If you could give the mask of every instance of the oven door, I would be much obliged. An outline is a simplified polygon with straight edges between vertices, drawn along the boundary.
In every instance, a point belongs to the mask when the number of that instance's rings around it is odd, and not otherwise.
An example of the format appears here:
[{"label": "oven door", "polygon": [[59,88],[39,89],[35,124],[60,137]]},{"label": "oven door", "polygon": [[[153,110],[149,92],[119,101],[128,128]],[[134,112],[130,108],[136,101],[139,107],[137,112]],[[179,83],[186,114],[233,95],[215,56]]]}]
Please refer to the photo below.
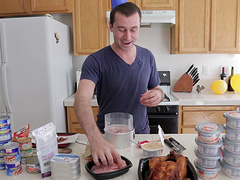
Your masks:
[{"label": "oven door", "polygon": [[162,115],[160,114],[148,115],[150,129],[150,133],[153,134],[158,134],[158,124],[160,125],[164,132],[164,133],[169,134],[177,134],[178,132],[178,113],[174,113],[176,114],[170,114]]}]

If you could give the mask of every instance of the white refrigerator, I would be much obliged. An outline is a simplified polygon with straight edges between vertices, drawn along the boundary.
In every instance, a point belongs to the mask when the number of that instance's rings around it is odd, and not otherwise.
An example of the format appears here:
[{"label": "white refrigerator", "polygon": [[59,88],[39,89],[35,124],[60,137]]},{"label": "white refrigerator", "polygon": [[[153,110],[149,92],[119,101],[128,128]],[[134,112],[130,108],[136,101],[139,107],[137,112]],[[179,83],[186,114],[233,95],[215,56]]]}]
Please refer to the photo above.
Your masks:
[{"label": "white refrigerator", "polygon": [[67,26],[49,17],[34,17],[12,18],[0,19],[0,77],[0,106],[1,116],[9,116],[10,118],[12,132],[15,132],[25,125],[30,124],[30,130],[33,130],[50,122],[54,123],[58,132],[66,132],[67,126],[65,110],[63,101],[69,96],[73,94],[74,86],[73,79],[73,75],[72,57],[70,41],[70,28]]}]

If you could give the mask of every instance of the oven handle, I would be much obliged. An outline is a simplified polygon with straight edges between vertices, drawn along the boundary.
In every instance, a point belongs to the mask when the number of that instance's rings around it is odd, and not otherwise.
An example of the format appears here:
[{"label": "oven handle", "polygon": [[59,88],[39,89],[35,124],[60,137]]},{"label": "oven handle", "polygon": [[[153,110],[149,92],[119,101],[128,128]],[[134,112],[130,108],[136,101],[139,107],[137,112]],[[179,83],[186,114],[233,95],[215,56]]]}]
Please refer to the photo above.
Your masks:
[{"label": "oven handle", "polygon": [[148,115],[148,118],[174,118],[178,117],[178,114],[177,113],[173,115],[172,114],[170,115]]}]

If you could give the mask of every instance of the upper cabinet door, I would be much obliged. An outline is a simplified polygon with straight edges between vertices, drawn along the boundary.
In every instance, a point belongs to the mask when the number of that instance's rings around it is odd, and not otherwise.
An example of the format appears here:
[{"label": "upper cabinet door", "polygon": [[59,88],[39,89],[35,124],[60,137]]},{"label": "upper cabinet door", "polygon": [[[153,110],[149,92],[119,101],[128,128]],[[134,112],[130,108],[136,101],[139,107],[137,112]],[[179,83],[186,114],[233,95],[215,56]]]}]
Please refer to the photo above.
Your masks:
[{"label": "upper cabinet door", "polygon": [[31,11],[34,12],[51,11],[67,11],[69,8],[68,0],[31,0]]},{"label": "upper cabinet door", "polygon": [[73,18],[74,34],[74,54],[77,55],[85,55],[90,54],[96,51],[97,51],[107,45],[107,38],[108,30],[107,32],[106,11],[107,7],[105,2],[107,1],[105,0],[75,0],[75,6]]},{"label": "upper cabinet door", "polygon": [[209,37],[210,15],[209,17],[210,7],[209,0],[185,0],[183,1],[179,1],[179,53],[192,53],[197,52],[201,53],[208,52],[209,46]]},{"label": "upper cabinet door", "polygon": [[170,9],[174,9],[176,6],[177,0],[137,0],[137,4],[138,3],[140,8],[143,10],[155,10],[166,9],[164,10]]},{"label": "upper cabinet door", "polygon": [[27,2],[28,4],[27,0],[0,0],[0,14],[4,14],[19,13],[26,13],[28,11]]},{"label": "upper cabinet door", "polygon": [[212,4],[211,33],[211,49],[209,49],[213,52],[230,52],[228,53],[235,52],[239,52],[239,39],[240,11],[240,1],[238,0],[212,0]]}]

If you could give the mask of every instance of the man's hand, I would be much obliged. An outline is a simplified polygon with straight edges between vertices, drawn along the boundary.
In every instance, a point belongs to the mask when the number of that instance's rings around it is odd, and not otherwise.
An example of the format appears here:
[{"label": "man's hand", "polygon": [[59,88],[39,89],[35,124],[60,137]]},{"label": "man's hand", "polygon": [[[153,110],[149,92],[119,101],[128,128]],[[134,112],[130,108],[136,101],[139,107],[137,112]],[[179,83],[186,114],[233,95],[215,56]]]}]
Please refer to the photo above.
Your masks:
[{"label": "man's hand", "polygon": [[148,91],[143,94],[142,95],[140,99],[141,104],[148,107],[153,107],[158,105],[164,98],[164,94],[161,88],[159,87],[161,86],[158,86]]},{"label": "man's hand", "polygon": [[90,144],[93,160],[96,166],[100,166],[101,164],[101,163],[105,165],[111,165],[115,164],[113,163],[118,164],[118,167],[121,168],[125,165],[124,160],[122,160],[120,155],[116,150],[113,145],[109,143],[104,139],[102,137],[98,137],[100,138],[95,140],[91,142],[90,143]]}]

